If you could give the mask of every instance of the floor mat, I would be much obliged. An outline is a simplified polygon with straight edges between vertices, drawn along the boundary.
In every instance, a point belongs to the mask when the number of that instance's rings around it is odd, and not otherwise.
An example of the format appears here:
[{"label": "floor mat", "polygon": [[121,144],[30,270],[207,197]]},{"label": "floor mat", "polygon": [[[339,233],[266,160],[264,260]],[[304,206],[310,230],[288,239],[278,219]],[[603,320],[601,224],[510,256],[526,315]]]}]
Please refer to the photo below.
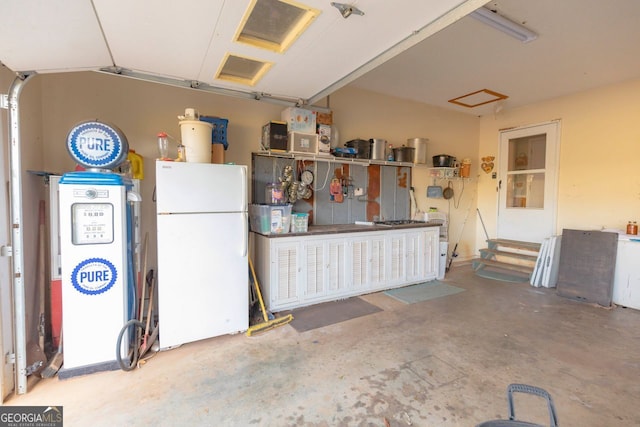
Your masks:
[{"label": "floor mat", "polygon": [[449,285],[437,280],[426,282],[423,283],[385,291],[384,293],[400,301],[408,304],[420,302],[458,293],[464,291],[465,289]]},{"label": "floor mat", "polygon": [[319,328],[382,311],[382,309],[357,297],[354,297],[343,300],[324,303],[297,309],[285,313],[289,313],[293,314],[293,321],[289,324],[299,332],[303,332]]}]

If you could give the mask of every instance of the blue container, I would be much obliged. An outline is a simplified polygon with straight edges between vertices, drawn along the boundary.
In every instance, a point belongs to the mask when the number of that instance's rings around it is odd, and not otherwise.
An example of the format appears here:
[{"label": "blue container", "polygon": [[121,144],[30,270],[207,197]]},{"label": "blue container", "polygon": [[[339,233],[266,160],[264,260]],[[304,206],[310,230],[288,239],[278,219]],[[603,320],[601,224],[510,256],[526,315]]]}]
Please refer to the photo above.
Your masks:
[{"label": "blue container", "polygon": [[228,119],[221,118],[217,117],[207,116],[200,116],[200,120],[210,123],[213,127],[212,132],[212,143],[220,143],[224,145],[225,150],[228,148],[227,135]]}]

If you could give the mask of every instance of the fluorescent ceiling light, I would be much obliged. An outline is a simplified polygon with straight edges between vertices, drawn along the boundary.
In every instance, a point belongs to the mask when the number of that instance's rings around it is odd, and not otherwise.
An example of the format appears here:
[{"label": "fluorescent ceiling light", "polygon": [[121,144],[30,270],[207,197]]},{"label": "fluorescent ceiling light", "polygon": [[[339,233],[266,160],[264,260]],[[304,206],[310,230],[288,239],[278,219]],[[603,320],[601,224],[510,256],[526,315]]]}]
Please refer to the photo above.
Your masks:
[{"label": "fluorescent ceiling light", "polygon": [[525,43],[535,40],[538,36],[536,33],[523,26],[508,19],[485,7],[481,7],[469,14],[476,19]]}]

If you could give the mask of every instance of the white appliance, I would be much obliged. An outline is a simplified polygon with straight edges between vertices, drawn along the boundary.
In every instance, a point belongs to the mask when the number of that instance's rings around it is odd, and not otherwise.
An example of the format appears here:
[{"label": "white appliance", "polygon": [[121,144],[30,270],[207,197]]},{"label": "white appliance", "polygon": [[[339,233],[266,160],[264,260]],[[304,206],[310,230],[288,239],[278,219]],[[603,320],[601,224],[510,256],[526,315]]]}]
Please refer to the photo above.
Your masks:
[{"label": "white appliance", "polygon": [[[62,239],[60,234],[59,203],[59,182],[62,176],[52,175],[49,178],[49,251],[50,273],[50,316],[52,343],[54,348],[58,348],[62,322],[62,288],[61,245]],[[141,276],[141,203],[132,203],[133,215],[133,224],[134,230],[133,235],[134,257],[134,274],[139,283]],[[133,193],[137,195],[141,194],[140,179],[132,179]]]},{"label": "white appliance", "polygon": [[[97,172],[73,172],[63,175],[59,182],[62,290],[62,323],[64,327],[64,365],[59,374],[61,378],[100,371],[118,369],[116,358],[116,346],[118,334],[125,323],[134,316],[135,289],[131,266],[132,266],[130,214],[126,196],[132,186],[130,181],[117,174]],[[126,342],[121,348],[121,357],[127,357],[128,346]]]},{"label": "white appliance", "polygon": [[238,165],[172,162],[156,161],[156,194],[158,273],[158,310],[160,334],[160,348],[165,349],[203,339],[247,330],[249,317],[247,177],[247,167]]},{"label": "white appliance", "polygon": [[125,342],[116,350],[120,332],[126,322],[136,316],[135,254],[133,202],[141,201],[139,194],[134,193],[131,179],[110,171],[125,161],[129,150],[127,139],[117,127],[100,121],[85,121],[73,126],[67,137],[67,151],[74,161],[89,170],[65,173],[59,180],[59,219],[62,313],[64,365],[58,374],[60,378],[106,370],[118,369],[117,355],[124,359],[128,357],[129,342]]},{"label": "white appliance", "polygon": [[640,241],[639,236],[632,235],[620,234],[618,242],[615,273],[612,295],[612,303],[629,308],[640,309],[640,265],[638,261],[640,258]]}]

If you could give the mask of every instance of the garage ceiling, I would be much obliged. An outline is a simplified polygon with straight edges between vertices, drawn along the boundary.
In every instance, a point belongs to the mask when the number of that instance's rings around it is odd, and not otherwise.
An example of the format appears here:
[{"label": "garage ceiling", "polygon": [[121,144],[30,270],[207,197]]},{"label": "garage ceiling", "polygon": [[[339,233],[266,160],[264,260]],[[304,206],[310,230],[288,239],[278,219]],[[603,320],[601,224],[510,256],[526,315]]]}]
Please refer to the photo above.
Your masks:
[{"label": "garage ceiling", "polygon": [[[401,45],[403,49],[420,41],[483,4],[485,0],[441,0],[437,1],[403,0],[390,6],[386,1],[354,1],[350,3],[363,11],[364,15],[353,14],[346,19],[329,1],[303,0],[303,4],[321,11],[317,18],[285,53],[280,53],[233,41],[247,9],[254,4],[251,0],[192,0],[188,3],[170,0],[142,1],[120,0],[63,0],[52,2],[36,0],[9,0],[0,5],[3,24],[0,28],[0,61],[13,71],[44,73],[104,69],[132,76],[149,75],[196,87],[211,86],[254,95],[308,101],[318,99],[373,67],[380,55],[387,59],[395,54],[394,46]],[[221,80],[214,78],[224,57],[231,54],[273,63],[268,72],[252,86]]]},{"label": "garage ceiling", "polygon": [[[497,0],[486,3],[486,7],[536,32],[539,38],[524,44],[466,15],[484,4],[487,0],[400,0],[396,2],[359,0],[348,3],[363,10],[364,16],[354,14],[345,19],[329,1],[304,0],[305,5],[320,10],[320,15],[286,53],[279,53],[234,42],[234,35],[252,0],[193,0],[187,4],[168,0],[59,0],[55,2],[36,0],[8,0],[0,3],[0,61],[15,72],[59,72],[83,70],[104,70],[183,86],[210,89],[237,96],[268,97],[301,103],[314,102],[347,84],[365,89],[479,116],[487,115],[536,102],[640,77],[640,25],[640,0],[534,0]],[[215,79],[221,60],[228,52],[274,63],[255,85],[251,86]],[[506,95],[505,100],[471,108],[447,102],[452,99],[484,89]]]},{"label": "garage ceiling", "polygon": [[[383,64],[352,83],[358,87],[479,116],[489,115],[530,104],[640,77],[640,0],[612,0],[605,2],[598,0],[498,0],[487,3],[487,7],[537,33],[538,38],[528,43],[523,43],[468,16]],[[451,104],[448,100],[485,88],[509,96],[506,100],[473,108],[467,108]]]}]

